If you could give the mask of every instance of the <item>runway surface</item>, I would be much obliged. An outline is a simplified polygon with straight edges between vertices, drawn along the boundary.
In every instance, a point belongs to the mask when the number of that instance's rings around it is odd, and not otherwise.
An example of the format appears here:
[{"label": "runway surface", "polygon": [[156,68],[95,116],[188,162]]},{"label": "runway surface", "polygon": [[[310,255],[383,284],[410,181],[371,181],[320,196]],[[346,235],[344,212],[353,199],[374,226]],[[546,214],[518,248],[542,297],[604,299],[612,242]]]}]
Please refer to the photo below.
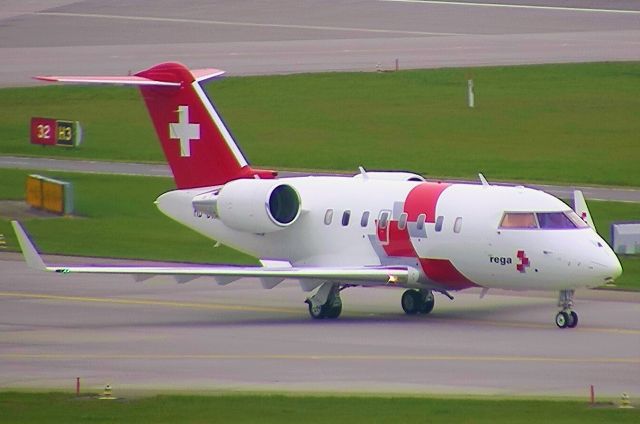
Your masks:
[{"label": "runway surface", "polygon": [[234,75],[327,71],[393,69],[397,58],[401,69],[453,66],[471,66],[566,62],[636,60],[640,59],[640,3],[630,0],[505,0],[464,3],[430,1],[340,0],[329,3],[311,0],[216,2],[197,0],[188,3],[152,0],[120,1],[4,0],[0,12],[0,85],[30,85],[30,76],[46,74],[116,74],[143,69],[158,62],[177,59],[193,67],[218,67]]},{"label": "runway surface", "polygon": [[[171,172],[167,164],[149,164],[114,162],[67,160],[60,159],[0,156],[0,168],[28,169],[33,170],[62,171],[108,174],[139,175],[161,177],[171,177]],[[528,187],[536,188],[552,194],[558,197],[566,199],[572,198],[574,189],[582,190],[588,200],[598,200],[628,202],[640,202],[640,189],[634,188],[596,187],[568,186],[532,184],[526,183]],[[280,173],[280,177],[292,177],[308,175],[310,173],[285,171]],[[324,174],[314,172],[314,175],[337,175],[328,173]]]},{"label": "runway surface", "polygon": [[554,326],[555,298],[543,295],[511,296],[503,292],[480,299],[477,292],[458,294],[453,302],[437,295],[435,311],[428,317],[405,317],[399,305],[401,290],[353,288],[343,291],[344,313],[337,321],[312,321],[307,315],[303,292],[290,282],[271,290],[260,289],[258,283],[247,280],[221,288],[204,278],[184,285],[161,279],[156,282],[136,283],[128,277],[115,277],[41,274],[31,270],[14,254],[3,253],[0,262],[0,388],[52,388],[74,390],[76,377],[80,377],[84,389],[97,391],[109,382],[121,395],[134,390],[158,392],[169,390],[264,390],[344,392],[471,393],[508,395],[587,396],[592,383],[598,396],[618,396],[621,392],[640,393],[640,328],[638,295],[586,291],[577,293],[576,309],[580,315],[580,328],[562,331]]}]

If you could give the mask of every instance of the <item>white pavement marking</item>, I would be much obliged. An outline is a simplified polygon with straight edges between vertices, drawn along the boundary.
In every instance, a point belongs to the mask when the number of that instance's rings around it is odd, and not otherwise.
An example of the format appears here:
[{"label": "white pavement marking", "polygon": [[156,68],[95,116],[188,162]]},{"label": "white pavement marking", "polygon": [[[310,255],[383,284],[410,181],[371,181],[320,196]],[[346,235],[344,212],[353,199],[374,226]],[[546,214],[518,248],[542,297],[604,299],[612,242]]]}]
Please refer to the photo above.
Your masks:
[{"label": "white pavement marking", "polygon": [[383,2],[408,3],[412,3],[444,5],[469,6],[474,7],[487,7],[502,8],[527,9],[569,11],[583,12],[602,13],[638,14],[640,14],[640,10],[607,9],[589,8],[578,8],[572,7],[552,6],[530,5],[491,3],[460,2],[429,0],[377,0]]},{"label": "white pavement marking", "polygon": [[411,31],[387,29],[324,26],[312,25],[280,24],[267,23],[224,21],[178,18],[155,17],[141,16],[129,16],[102,14],[90,14],[74,13],[52,12],[40,12],[33,15],[42,16],[53,16],[79,18],[89,18],[154,22],[179,23],[214,25],[242,26],[249,27],[279,28],[330,31],[341,31],[371,33],[411,35],[436,36],[469,35],[462,33]]}]

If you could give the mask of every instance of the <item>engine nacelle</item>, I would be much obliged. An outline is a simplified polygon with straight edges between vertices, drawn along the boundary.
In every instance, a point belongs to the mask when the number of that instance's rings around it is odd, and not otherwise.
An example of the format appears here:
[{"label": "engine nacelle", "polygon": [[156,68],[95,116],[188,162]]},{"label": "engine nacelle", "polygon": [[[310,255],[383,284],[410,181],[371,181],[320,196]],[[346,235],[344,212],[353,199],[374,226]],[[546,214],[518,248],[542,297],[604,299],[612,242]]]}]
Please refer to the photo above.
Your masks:
[{"label": "engine nacelle", "polygon": [[277,231],[292,225],[298,218],[301,211],[299,193],[291,186],[276,180],[238,179],[225,184],[218,194],[216,202],[216,210],[218,218],[227,226],[236,230],[259,234]]},{"label": "engine nacelle", "polygon": [[352,178],[364,179],[362,178],[380,180],[405,181],[413,181],[422,182],[426,181],[422,176],[414,173],[399,171],[366,171],[365,174],[357,174]]}]

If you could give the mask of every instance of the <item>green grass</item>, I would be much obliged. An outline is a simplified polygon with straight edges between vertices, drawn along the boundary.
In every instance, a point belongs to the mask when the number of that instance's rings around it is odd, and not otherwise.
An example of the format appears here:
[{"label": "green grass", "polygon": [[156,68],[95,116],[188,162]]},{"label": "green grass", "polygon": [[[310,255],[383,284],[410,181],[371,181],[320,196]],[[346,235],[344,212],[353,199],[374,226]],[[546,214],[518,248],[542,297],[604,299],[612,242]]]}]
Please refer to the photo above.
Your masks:
[{"label": "green grass", "polygon": [[[625,63],[578,64],[404,71],[395,73],[337,73],[229,78],[210,84],[208,90],[248,156],[255,165],[279,168],[354,170],[361,164],[369,169],[406,169],[433,176],[474,177],[479,170],[492,180],[528,180],[640,186],[640,120],[636,118],[640,105],[640,62]],[[156,144],[151,125],[136,90],[122,88],[50,87],[0,89],[0,130],[3,135],[2,152],[6,154],[39,155],[139,161],[162,161],[160,149]],[[76,151],[30,146],[27,140],[28,120],[37,115],[81,120],[85,128],[86,142]],[[466,76],[472,76],[475,81],[477,108],[466,108]]]},{"label": "green grass", "polygon": [[[163,178],[51,172],[47,172],[46,176],[72,182],[74,186],[77,216],[48,219],[34,219],[22,220],[41,252],[59,254],[212,263],[256,264],[255,259],[223,246],[214,249],[214,242],[173,221],[158,211],[153,202],[161,193],[174,189],[171,179]],[[640,204],[594,201],[588,203],[599,233],[609,241],[611,221],[640,220]],[[0,199],[24,199],[24,182],[30,171],[20,170],[0,169],[0,179],[4,184]],[[640,289],[640,255],[621,256],[624,273],[616,283],[619,288]],[[0,234],[5,234],[9,249],[18,250],[17,242],[8,220],[0,219]]]},{"label": "green grass", "polygon": [[[34,219],[22,220],[41,252],[74,255],[164,260],[171,261],[254,264],[256,260],[224,246],[214,248],[215,242],[188,229],[162,214],[153,203],[158,195],[175,188],[171,179],[159,178],[51,172],[45,175],[73,183],[77,216],[46,219]],[[25,177],[31,172],[20,170],[0,170],[0,177],[7,189],[0,197],[6,199],[23,199]],[[0,232],[7,237],[8,248],[18,251],[17,242],[8,220],[0,220]]]},{"label": "green grass", "polygon": [[57,393],[33,394],[4,392],[0,394],[0,407],[3,423],[46,423],[50,424],[75,422],[112,423],[132,422],[139,423],[259,423],[324,423],[434,423],[532,423],[555,422],[561,417],[561,422],[584,424],[610,422],[621,423],[636,423],[640,418],[640,409],[619,409],[611,406],[603,407],[589,407],[586,402],[570,401],[415,398],[407,397],[340,397],[263,395],[163,396],[125,400],[106,401],[84,398],[77,399],[69,395]]}]

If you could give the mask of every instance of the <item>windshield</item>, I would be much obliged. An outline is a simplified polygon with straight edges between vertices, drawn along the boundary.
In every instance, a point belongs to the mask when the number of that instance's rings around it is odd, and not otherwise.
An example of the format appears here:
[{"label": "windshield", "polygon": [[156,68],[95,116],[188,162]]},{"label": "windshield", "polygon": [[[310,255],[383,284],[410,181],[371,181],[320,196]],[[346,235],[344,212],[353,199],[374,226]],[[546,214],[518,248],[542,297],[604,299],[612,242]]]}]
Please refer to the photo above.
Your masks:
[{"label": "windshield", "polygon": [[500,223],[499,229],[570,229],[585,228],[589,226],[572,210],[558,212],[505,212]]}]

